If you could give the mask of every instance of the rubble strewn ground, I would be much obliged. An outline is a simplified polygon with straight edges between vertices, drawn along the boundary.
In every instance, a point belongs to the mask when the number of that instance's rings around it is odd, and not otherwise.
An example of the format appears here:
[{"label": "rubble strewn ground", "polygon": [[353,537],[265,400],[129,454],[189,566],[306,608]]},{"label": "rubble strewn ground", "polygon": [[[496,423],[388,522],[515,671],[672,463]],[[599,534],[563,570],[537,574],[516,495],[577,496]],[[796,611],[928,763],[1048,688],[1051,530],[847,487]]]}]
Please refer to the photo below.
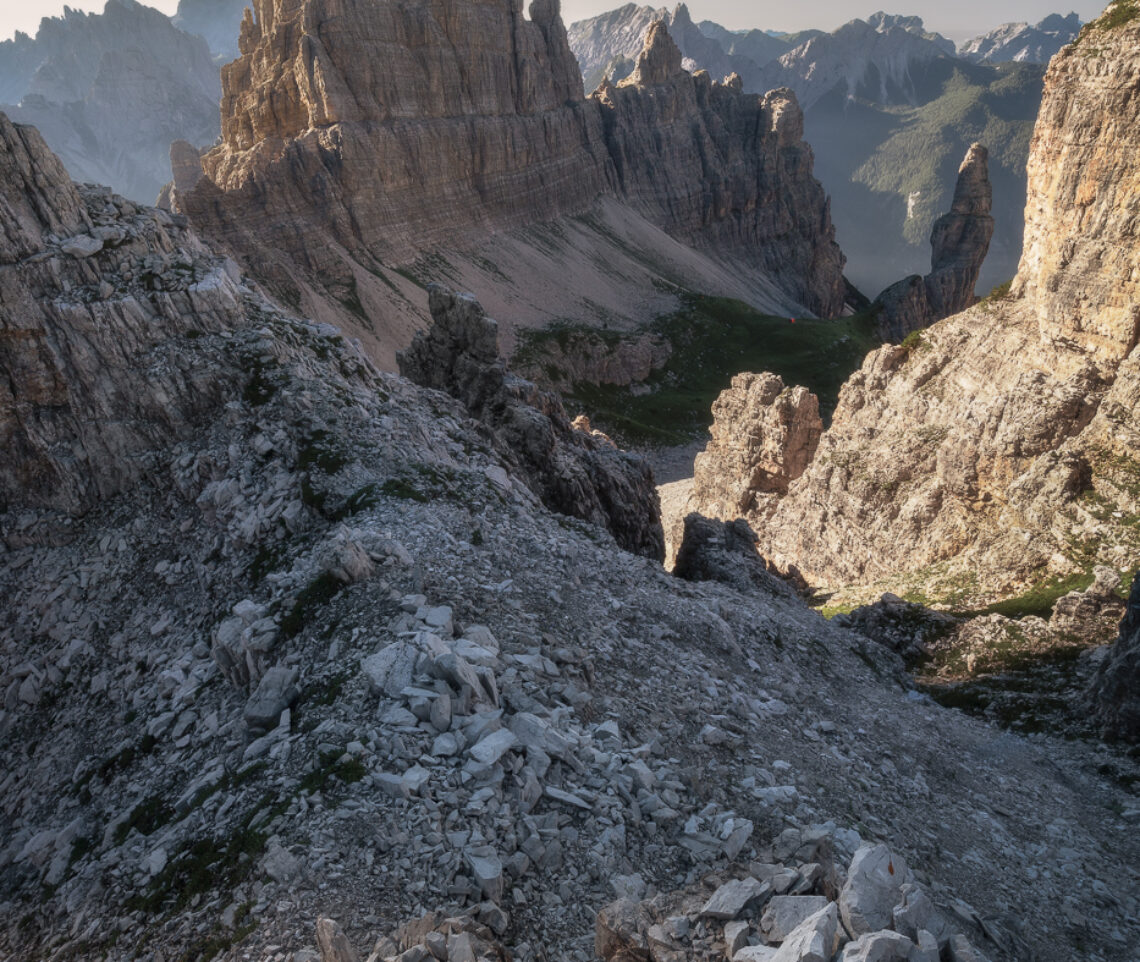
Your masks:
[{"label": "rubble strewn ground", "polygon": [[81,518],[20,510],[5,514],[0,590],[10,599],[1,636],[5,697],[3,720],[3,951],[11,957],[205,958],[225,948],[231,958],[304,959],[317,916],[332,916],[360,950],[405,920],[436,911],[471,913],[520,959],[593,957],[594,918],[630,876],[641,876],[644,897],[690,888],[751,861],[770,862],[793,840],[828,835],[890,844],[940,905],[964,903],[1017,957],[1114,959],[1137,945],[1133,762],[1114,748],[1011,735],[938,707],[909,687],[900,660],[879,644],[831,625],[791,596],[676,580],[653,562],[621,551],[602,529],[547,511],[495,456],[483,430],[448,397],[372,371],[349,346],[327,332],[277,315],[257,327],[192,339],[243,353],[255,339],[266,359],[261,390],[229,403],[216,420],[164,454],[165,469]]}]

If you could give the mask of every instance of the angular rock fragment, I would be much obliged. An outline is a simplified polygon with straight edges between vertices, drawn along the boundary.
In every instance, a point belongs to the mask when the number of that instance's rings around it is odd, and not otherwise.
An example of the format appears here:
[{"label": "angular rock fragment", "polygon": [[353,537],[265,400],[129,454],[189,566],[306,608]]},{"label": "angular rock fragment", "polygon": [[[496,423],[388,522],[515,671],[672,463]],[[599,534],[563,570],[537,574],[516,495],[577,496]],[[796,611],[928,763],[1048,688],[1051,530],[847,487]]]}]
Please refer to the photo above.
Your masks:
[{"label": "angular rock fragment", "polygon": [[856,936],[887,928],[892,924],[894,907],[902,901],[902,885],[911,881],[909,870],[903,858],[884,844],[862,846],[856,853],[849,868],[847,880],[840,894],[839,905],[844,924],[849,932]]},{"label": "angular rock fragment", "polygon": [[735,879],[720,886],[709,899],[701,910],[700,915],[722,920],[731,920],[737,917],[749,903],[757,902],[765,898],[771,891],[770,885],[749,877],[744,879]]}]

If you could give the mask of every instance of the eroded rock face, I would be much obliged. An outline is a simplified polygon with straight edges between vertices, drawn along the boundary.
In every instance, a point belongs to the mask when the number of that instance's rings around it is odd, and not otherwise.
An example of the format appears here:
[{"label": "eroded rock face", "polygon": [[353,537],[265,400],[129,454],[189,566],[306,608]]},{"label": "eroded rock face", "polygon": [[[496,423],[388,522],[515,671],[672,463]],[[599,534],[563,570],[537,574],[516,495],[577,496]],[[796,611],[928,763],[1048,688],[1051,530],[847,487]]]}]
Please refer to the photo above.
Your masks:
[{"label": "eroded rock face", "polygon": [[617,85],[602,85],[591,99],[602,108],[608,151],[614,163],[618,192],[636,207],[648,208],[651,219],[696,246],[744,255],[816,314],[833,317],[844,302],[843,256],[835,242],[826,195],[811,173],[814,161],[810,148],[803,140],[803,115],[792,91],[782,87],[757,98],[744,95],[739,77],[729,77],[724,84],[714,83],[705,71],[691,75],[682,69],[681,54],[661,20],[652,24],[634,74]]},{"label": "eroded rock face", "polygon": [[814,455],[823,431],[817,396],[801,386],[786,388],[780,376],[766,372],[737,374],[714,403],[710,444],[695,458],[693,496],[699,509],[724,519],[755,516],[766,496],[785,494],[790,483],[803,473]]},{"label": "eroded rock face", "polygon": [[318,0],[258,0],[242,26],[240,59],[222,69],[223,142],[202,158],[204,177],[192,190],[177,192],[176,203],[200,229],[239,252],[254,272],[297,302],[300,276],[340,304],[341,320],[349,329],[386,324],[380,304],[394,297],[370,280],[379,264],[404,265],[429,250],[463,248],[488,235],[588,211],[601,196],[617,198],[671,236],[770,273],[774,285],[819,315],[836,315],[843,304],[842,256],[835,244],[825,195],[811,174],[811,157],[785,93],[769,102],[682,72],[678,52],[663,27],[652,32],[638,81],[586,100],[555,2],[533,3],[529,21],[511,0],[447,1],[441,4]]},{"label": "eroded rock face", "polygon": [[964,310],[976,301],[975,286],[994,231],[994,220],[990,213],[992,205],[992,189],[988,176],[988,150],[976,142],[969,149],[960,166],[951,210],[936,221],[931,232],[931,272],[923,278],[912,276],[889,287],[877,298],[879,334],[885,339],[900,341],[910,332],[927,327],[933,322]]},{"label": "eroded rock face", "polygon": [[1125,614],[1120,624],[1118,637],[1093,679],[1090,691],[1090,703],[1107,736],[1133,742],[1140,741],[1140,575],[1133,580]]},{"label": "eroded rock face", "polygon": [[243,375],[231,365],[181,349],[187,338],[220,331],[230,324],[230,315],[245,310],[233,265],[207,251],[193,234],[164,213],[137,206],[103,188],[77,188],[34,128],[15,125],[0,113],[0,200],[4,223],[0,246],[0,441],[6,456],[0,460],[0,503],[12,500],[78,513],[149,471],[145,452],[190,430]]},{"label": "eroded rock face", "polygon": [[433,327],[417,335],[411,346],[398,356],[400,372],[414,382],[449,393],[463,403],[471,415],[489,426],[501,455],[518,464],[534,491],[549,508],[593,522],[609,530],[623,548],[661,561],[665,553],[658,498],[650,468],[642,459],[620,451],[603,437],[574,428],[556,395],[541,391],[533,383],[511,375],[498,352],[497,325],[472,298],[432,286],[429,295]]}]

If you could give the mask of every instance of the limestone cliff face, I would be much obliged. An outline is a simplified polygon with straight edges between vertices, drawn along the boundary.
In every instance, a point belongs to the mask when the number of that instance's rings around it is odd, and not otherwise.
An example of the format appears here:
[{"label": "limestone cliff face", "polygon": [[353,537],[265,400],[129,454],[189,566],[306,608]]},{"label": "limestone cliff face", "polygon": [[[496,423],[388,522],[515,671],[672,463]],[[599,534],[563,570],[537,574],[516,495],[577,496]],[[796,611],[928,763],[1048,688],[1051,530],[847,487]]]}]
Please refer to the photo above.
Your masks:
[{"label": "limestone cliff face", "polygon": [[1139,327],[1140,275],[1136,271],[1135,203],[1140,183],[1140,167],[1135,160],[1140,143],[1136,89],[1140,81],[1140,57],[1136,55],[1137,24],[1135,20],[1111,29],[1092,24],[1080,42],[1063,49],[1052,62],[1026,168],[1031,186],[1027,200],[1025,243],[1014,291],[1038,317],[1042,339],[1069,343],[1102,364],[1112,366],[1133,351]]},{"label": "limestone cliff face", "polygon": [[34,128],[15,125],[0,113],[0,373],[0,504],[12,501],[78,513],[148,472],[146,452],[189,431],[245,374],[202,351],[190,355],[181,348],[193,338],[222,330],[240,307],[239,289],[223,259],[208,252],[194,235],[163,212],[141,208],[103,188],[77,188]]},{"label": "limestone cliff face", "polygon": [[951,210],[936,221],[931,234],[931,271],[924,279],[914,275],[889,287],[877,299],[879,332],[884,339],[901,340],[909,333],[927,327],[933,322],[964,310],[976,301],[975,286],[994,231],[994,220],[990,213],[992,206],[992,189],[988,175],[988,150],[976,142],[969,149],[959,169]]},{"label": "limestone cliff face", "polygon": [[843,302],[843,257],[834,241],[826,194],[812,175],[813,157],[803,138],[803,115],[790,89],[773,90],[761,98],[744,96],[737,76],[717,85],[703,70],[692,76],[682,68],[682,56],[662,20],[652,23],[635,72],[616,86],[603,85],[593,97],[602,108],[608,144],[621,194],[689,242],[726,251],[747,252],[748,259],[773,276],[782,276],[794,296],[814,312],[826,316],[837,314]]},{"label": "limestone cliff face", "polygon": [[[303,277],[344,305],[356,303],[381,264],[401,266],[430,251],[469,247],[489,235],[588,211],[600,197],[615,197],[656,226],[687,243],[734,258],[747,269],[768,269],[774,286],[818,314],[836,314],[842,306],[841,256],[834,242],[825,196],[811,177],[811,159],[786,96],[771,104],[681,73],[661,38],[647,54],[669,60],[669,70],[649,72],[615,96],[586,99],[555,1],[534,0],[528,20],[515,0],[376,2],[360,0],[258,0],[242,25],[240,58],[223,69],[223,143],[203,156],[204,177],[192,191],[178,191],[176,202],[202,230],[230,245],[258,275],[286,294]],[[385,321],[381,296],[376,307],[354,307],[356,329]]]},{"label": "limestone cliff face", "polygon": [[927,596],[937,597],[939,589],[981,596],[1015,591],[1048,575],[1087,569],[1096,561],[1121,569],[1133,563],[1140,544],[1137,531],[1140,428],[1140,357],[1136,349],[1140,318],[1140,247],[1129,233],[1140,170],[1140,98],[1140,23],[1092,26],[1079,44],[1061,51],[1050,68],[1032,150],[1025,256],[1011,293],[935,324],[911,347],[887,346],[872,354],[845,386],[831,426],[806,472],[764,517],[751,519],[762,537],[761,551],[782,563],[795,563],[814,582],[836,585],[881,581],[901,588],[924,583]]}]

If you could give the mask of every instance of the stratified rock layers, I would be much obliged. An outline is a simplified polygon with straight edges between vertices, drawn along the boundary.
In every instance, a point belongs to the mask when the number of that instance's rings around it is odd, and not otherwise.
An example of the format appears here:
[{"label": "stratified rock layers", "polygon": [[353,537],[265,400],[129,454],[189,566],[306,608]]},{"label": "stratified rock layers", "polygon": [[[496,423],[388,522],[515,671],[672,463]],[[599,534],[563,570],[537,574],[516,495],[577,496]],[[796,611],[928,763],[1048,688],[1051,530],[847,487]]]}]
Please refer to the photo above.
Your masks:
[{"label": "stratified rock layers", "polygon": [[191,191],[178,193],[177,202],[200,228],[239,251],[256,273],[286,290],[299,269],[345,301],[360,280],[360,267],[406,263],[423,251],[473,243],[486,235],[585,211],[601,196],[614,196],[677,238],[767,271],[787,293],[816,313],[833,316],[843,305],[842,256],[834,242],[826,198],[811,173],[811,151],[801,140],[802,120],[791,96],[761,99],[683,72],[671,40],[660,29],[642,56],[669,68],[641,72],[641,83],[587,100],[557,9],[552,0],[535,0],[527,20],[514,0],[367,2],[363,0],[258,0],[242,25],[240,58],[223,69],[223,142],[203,157],[204,179]]},{"label": "stratified rock layers", "polygon": [[1051,65],[1029,162],[1030,184],[1025,251],[1010,297],[985,302],[929,328],[912,347],[887,346],[870,355],[842,391],[834,420],[809,468],[768,516],[750,519],[762,537],[761,550],[779,563],[795,563],[816,584],[863,584],[881,578],[894,585],[924,582],[930,597],[939,589],[987,593],[1016,591],[1050,573],[1066,573],[1103,563],[1120,570],[1134,563],[1139,533],[1127,521],[1139,511],[1136,482],[1140,477],[1140,358],[1136,350],[1140,319],[1140,250],[1132,233],[1140,179],[1140,55],[1140,23],[1117,26],[1093,25],[1080,43],[1061,52]]}]

